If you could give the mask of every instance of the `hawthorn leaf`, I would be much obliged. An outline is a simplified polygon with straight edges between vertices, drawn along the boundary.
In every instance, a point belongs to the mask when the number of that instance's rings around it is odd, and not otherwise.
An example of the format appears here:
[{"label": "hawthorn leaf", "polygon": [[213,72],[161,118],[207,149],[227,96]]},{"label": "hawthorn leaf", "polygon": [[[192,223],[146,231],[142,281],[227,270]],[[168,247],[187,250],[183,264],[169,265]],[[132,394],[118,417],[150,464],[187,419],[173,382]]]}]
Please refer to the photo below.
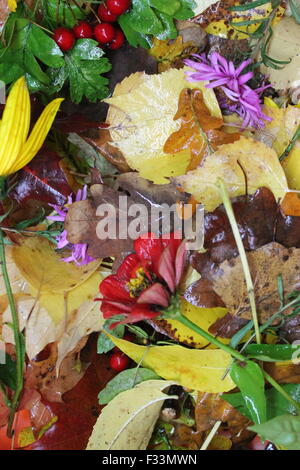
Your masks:
[{"label": "hawthorn leaf", "polygon": [[217,178],[222,178],[226,184],[230,197],[234,197],[240,195],[245,194],[246,189],[245,182],[245,173],[247,178],[248,193],[252,193],[260,187],[268,187],[274,194],[275,198],[282,198],[288,190],[288,186],[284,172],[279,162],[276,152],[262,143],[242,136],[239,140],[231,144],[221,145],[217,151],[207,156],[201,167],[176,178],[176,180],[186,192],[191,193],[197,201],[202,203],[207,211],[212,211],[221,204],[222,200],[218,189],[216,185]]},{"label": "hawthorn leaf", "polygon": [[163,402],[167,398],[179,398],[176,396],[169,397],[162,391],[174,383],[173,381],[155,380],[149,380],[139,384],[132,389],[123,392],[117,395],[103,410],[95,425],[87,446],[87,450],[145,450],[147,447],[160,412]]},{"label": "hawthorn leaf", "polygon": [[181,386],[210,393],[218,393],[230,390],[234,388],[234,384],[232,380],[228,375],[224,378],[224,374],[231,363],[231,356],[227,353],[219,349],[211,350],[204,350],[188,349],[179,345],[171,346],[142,346],[108,335],[113,343],[122,351],[137,363],[141,363],[143,367],[149,368],[161,377],[167,380],[173,380]]}]

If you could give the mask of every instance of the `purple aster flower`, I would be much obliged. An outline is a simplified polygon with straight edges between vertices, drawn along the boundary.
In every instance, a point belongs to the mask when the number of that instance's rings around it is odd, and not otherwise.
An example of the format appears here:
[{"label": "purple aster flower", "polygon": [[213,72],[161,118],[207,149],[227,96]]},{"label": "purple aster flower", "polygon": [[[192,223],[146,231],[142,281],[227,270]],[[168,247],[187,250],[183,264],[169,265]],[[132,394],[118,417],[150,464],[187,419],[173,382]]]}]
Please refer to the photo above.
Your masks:
[{"label": "purple aster flower", "polygon": [[232,62],[227,60],[215,51],[207,60],[205,54],[193,56],[200,60],[200,62],[187,59],[183,62],[195,71],[187,71],[186,74],[189,81],[211,81],[205,86],[208,88],[217,88],[223,92],[223,99],[220,100],[220,106],[225,109],[235,112],[241,116],[243,120],[243,128],[248,127],[252,127],[257,128],[265,126],[264,120],[269,122],[271,118],[263,113],[260,104],[260,93],[272,85],[263,86],[254,90],[245,84],[253,77],[253,72],[242,73],[247,66],[251,63],[251,59],[245,60],[236,68]]},{"label": "purple aster flower", "polygon": [[[68,262],[74,262],[78,265],[85,265],[95,260],[87,254],[87,244],[73,244],[68,241],[67,236],[67,231],[63,230],[61,234],[56,238],[57,242],[57,248],[60,249],[66,248],[71,250],[71,256],[66,258],[62,258],[63,261]],[[63,207],[56,205],[50,204],[50,206],[54,208],[57,214],[53,216],[49,216],[48,219],[54,221],[64,222],[68,211],[68,207],[66,207],[74,202],[84,201],[87,197],[87,186],[84,186],[83,189],[78,190],[75,197],[75,201],[73,199],[73,195],[69,195],[66,203]]]}]

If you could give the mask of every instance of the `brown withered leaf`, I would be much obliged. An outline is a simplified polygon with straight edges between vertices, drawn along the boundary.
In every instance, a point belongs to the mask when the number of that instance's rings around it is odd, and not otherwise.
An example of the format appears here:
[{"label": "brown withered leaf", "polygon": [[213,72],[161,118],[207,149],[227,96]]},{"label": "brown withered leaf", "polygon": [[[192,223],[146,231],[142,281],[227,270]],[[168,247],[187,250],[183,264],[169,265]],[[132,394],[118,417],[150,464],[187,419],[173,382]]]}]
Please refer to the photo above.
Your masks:
[{"label": "brown withered leaf", "polygon": [[222,423],[226,423],[227,432],[230,436],[230,439],[234,442],[239,442],[240,440],[244,440],[252,435],[247,431],[247,427],[251,422],[228,403],[222,399],[220,395],[218,394],[205,393],[199,392],[196,403],[195,412],[196,427],[198,431],[206,431],[212,428],[217,421],[221,421]]},{"label": "brown withered leaf", "polygon": [[289,383],[300,384],[300,364],[295,364],[289,361],[286,363],[264,363],[264,368],[277,382],[282,383]]},{"label": "brown withered leaf", "polygon": [[[91,198],[84,201],[80,201],[70,205],[65,225],[69,242],[74,243],[84,243],[88,244],[88,254],[94,258],[115,257],[133,250],[133,240],[128,237],[127,232],[130,223],[134,217],[128,215],[128,211],[133,204],[143,204],[147,212],[147,217],[139,217],[140,224],[139,229],[140,233],[148,232],[150,220],[151,207],[155,206],[158,219],[157,220],[158,226],[162,227],[163,216],[159,212],[159,208],[164,202],[171,206],[178,202],[186,202],[189,198],[188,194],[177,190],[175,184],[156,185],[140,177],[135,173],[126,173],[119,177],[117,181],[121,191],[109,187],[101,184],[95,184],[90,187]],[[116,225],[115,239],[107,237],[98,238],[97,231],[97,225],[102,221],[107,218],[107,212],[97,216],[97,208],[103,204],[109,204],[111,208],[115,208],[116,221],[112,212],[110,221]],[[119,198],[126,195],[127,207],[119,203]],[[126,233],[121,233],[119,227],[119,223],[123,219],[125,223],[120,225],[123,225]]]},{"label": "brown withered leaf", "polygon": [[[276,242],[272,242],[248,253],[247,258],[254,285],[254,290],[259,320],[262,324],[274,313],[280,308],[280,299],[278,293],[278,276],[281,275],[286,294],[300,289],[300,249],[294,248],[286,248]],[[212,293],[216,293],[223,301],[230,314],[249,320],[252,318],[244,275],[240,257],[236,257],[222,262],[210,273],[208,281],[210,281]],[[197,292],[199,301],[202,307],[201,294],[201,284]],[[205,300],[207,297],[207,285],[204,292]],[[285,313],[292,313],[288,311]]]},{"label": "brown withered leaf", "polygon": [[228,312],[225,316],[217,320],[209,329],[210,333],[215,336],[219,336],[225,338],[231,338],[236,333],[244,326],[249,322],[244,319],[237,316],[232,315]]},{"label": "brown withered leaf", "polygon": [[223,126],[223,119],[211,115],[203,99],[202,91],[198,89],[190,89],[186,88],[181,91],[178,106],[178,110],[173,120],[181,119],[181,126],[179,130],[171,134],[165,143],[164,148],[164,153],[174,154],[187,149],[191,149],[191,160],[187,171],[195,169],[206,155],[216,150],[219,145],[233,142],[239,139],[240,134],[228,134],[219,129]]}]

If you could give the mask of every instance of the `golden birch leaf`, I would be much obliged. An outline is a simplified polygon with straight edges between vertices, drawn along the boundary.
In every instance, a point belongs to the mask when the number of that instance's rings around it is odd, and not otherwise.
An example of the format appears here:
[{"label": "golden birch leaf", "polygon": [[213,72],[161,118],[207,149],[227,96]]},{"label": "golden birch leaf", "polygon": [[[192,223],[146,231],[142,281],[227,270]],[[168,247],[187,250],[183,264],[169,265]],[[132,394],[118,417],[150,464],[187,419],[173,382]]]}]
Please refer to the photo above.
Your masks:
[{"label": "golden birch leaf", "polygon": [[54,292],[63,294],[73,289],[88,279],[96,270],[102,260],[95,261],[87,265],[78,266],[73,263],[66,263],[61,260],[63,255],[56,253],[54,245],[44,238],[36,237],[22,237],[17,245],[13,246],[12,251],[12,258],[24,279],[29,283],[32,288],[38,292]]},{"label": "golden birch leaf", "polygon": [[[142,383],[131,389],[117,395],[102,411],[94,427],[87,446],[87,450],[145,450],[150,440],[155,425],[158,419],[163,402],[169,397],[162,391],[175,382],[161,380],[151,380]],[[171,398],[178,398],[176,395]]]},{"label": "golden birch leaf", "polygon": [[196,200],[204,205],[207,211],[212,211],[222,203],[222,201],[216,183],[218,177],[223,179],[227,187],[230,197],[233,197],[245,194],[245,173],[247,177],[248,193],[250,194],[260,187],[267,187],[273,192],[276,199],[283,197],[288,189],[286,178],[275,151],[264,144],[242,136],[239,140],[233,143],[220,146],[218,150],[206,158],[202,166],[196,169],[176,178],[177,183],[179,183],[185,191],[192,194]]},{"label": "golden birch leaf", "polygon": [[219,349],[210,350],[188,349],[182,346],[177,345],[167,346],[155,346],[151,347],[141,346],[109,335],[110,338],[117,347],[137,363],[139,363],[155,372],[160,376],[167,380],[172,380],[184,387],[209,393],[222,393],[233,389],[235,386],[228,373],[224,379],[224,375],[231,362],[231,356],[227,353]]},{"label": "golden birch leaf", "polygon": [[[110,98],[105,100],[110,106],[108,117],[112,144],[121,151],[130,167],[156,183],[166,183],[165,177],[176,176],[184,173],[189,163],[190,153],[188,149],[175,155],[169,155],[163,152],[164,145],[169,136],[180,128],[180,121],[174,121],[174,117],[177,111],[180,92],[187,87],[199,88],[203,91],[204,101],[213,116],[221,117],[221,113],[213,90],[205,88],[205,82],[190,83],[186,81],[185,69],[178,70],[172,69],[161,74],[137,76],[137,83],[143,82],[125,94],[124,87]],[[130,76],[125,84],[132,86]]]}]

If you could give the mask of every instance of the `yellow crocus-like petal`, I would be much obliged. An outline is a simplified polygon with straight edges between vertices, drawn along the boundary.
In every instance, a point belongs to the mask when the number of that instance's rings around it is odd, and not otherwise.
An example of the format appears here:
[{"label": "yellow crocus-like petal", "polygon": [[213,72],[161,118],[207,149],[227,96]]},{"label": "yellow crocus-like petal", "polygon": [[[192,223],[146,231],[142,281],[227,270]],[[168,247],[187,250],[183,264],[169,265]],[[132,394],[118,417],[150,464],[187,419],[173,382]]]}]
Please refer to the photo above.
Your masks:
[{"label": "yellow crocus-like petal", "polygon": [[14,164],[26,140],[29,131],[31,107],[30,104],[30,98],[24,77],[22,77],[16,81],[11,90],[7,99],[4,110],[0,127],[0,140],[1,144],[0,151],[0,175],[5,176],[9,174],[11,166]]},{"label": "yellow crocus-like petal", "polygon": [[10,11],[14,12],[16,10],[17,6],[17,1],[15,0],[8,0],[8,7]]},{"label": "yellow crocus-like petal", "polygon": [[50,129],[57,113],[59,109],[60,105],[63,100],[62,98],[58,98],[49,103],[44,110],[35,125],[28,139],[21,150],[20,154],[14,164],[10,169],[10,173],[15,172],[19,170],[23,167],[28,164],[41,148]]}]

